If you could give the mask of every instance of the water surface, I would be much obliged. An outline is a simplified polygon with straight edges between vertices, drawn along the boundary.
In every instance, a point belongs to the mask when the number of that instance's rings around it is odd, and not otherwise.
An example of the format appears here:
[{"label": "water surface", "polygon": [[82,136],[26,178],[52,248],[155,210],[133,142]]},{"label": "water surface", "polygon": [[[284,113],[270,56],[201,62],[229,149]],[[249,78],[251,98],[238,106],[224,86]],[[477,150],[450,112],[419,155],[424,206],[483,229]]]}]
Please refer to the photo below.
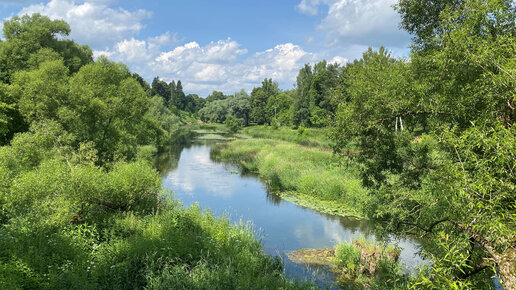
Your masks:
[{"label": "water surface", "polygon": [[[266,253],[280,256],[284,262],[286,274],[290,277],[294,278],[315,280],[320,286],[331,286],[333,275],[325,269],[312,268],[291,262],[286,256],[288,252],[303,248],[331,248],[343,241],[349,242],[354,238],[362,236],[369,239],[374,239],[374,234],[370,225],[367,221],[325,214],[293,204],[267,192],[265,186],[256,176],[242,175],[237,167],[231,164],[216,162],[210,158],[210,150],[215,141],[197,141],[183,148],[177,148],[162,156],[158,166],[162,174],[164,186],[173,190],[174,198],[178,199],[187,207],[197,202],[204,209],[208,209],[217,216],[226,215],[235,223],[242,221],[250,221],[254,226],[258,236],[260,237]],[[408,269],[422,263],[421,258],[416,255],[418,248],[417,243],[407,240],[401,240],[397,243],[402,249],[400,261]]]}]

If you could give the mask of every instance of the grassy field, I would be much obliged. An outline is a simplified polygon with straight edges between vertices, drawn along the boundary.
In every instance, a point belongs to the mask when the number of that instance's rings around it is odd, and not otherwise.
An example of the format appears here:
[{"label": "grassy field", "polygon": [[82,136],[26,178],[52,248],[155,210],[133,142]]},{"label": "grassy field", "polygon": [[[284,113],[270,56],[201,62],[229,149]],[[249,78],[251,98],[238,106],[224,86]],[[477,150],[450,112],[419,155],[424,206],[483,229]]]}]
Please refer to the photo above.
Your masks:
[{"label": "grassy field", "polygon": [[304,206],[323,210],[330,213],[342,215],[362,216],[363,208],[368,198],[367,190],[362,187],[358,174],[358,168],[351,163],[345,164],[328,150],[313,147],[309,147],[282,141],[267,139],[245,139],[219,145],[212,150],[212,156],[217,159],[231,162],[239,165],[245,170],[256,172],[264,180],[269,190],[283,192],[288,199]]},{"label": "grassy field", "polygon": [[331,148],[331,140],[327,136],[327,130],[325,129],[305,128],[301,127],[297,129],[292,129],[288,127],[260,126],[253,126],[251,127],[247,127],[242,130],[242,134],[254,138],[259,138],[277,140],[281,140],[305,146]]}]

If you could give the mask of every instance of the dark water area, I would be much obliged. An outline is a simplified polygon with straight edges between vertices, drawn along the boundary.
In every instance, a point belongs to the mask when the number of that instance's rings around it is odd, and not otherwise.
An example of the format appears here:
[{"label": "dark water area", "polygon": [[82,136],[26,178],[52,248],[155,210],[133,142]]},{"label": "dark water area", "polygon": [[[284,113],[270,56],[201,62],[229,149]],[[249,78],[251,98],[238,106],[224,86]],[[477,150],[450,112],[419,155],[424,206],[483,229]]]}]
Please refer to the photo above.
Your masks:
[{"label": "dark water area", "polygon": [[[265,185],[255,176],[241,174],[239,168],[231,164],[216,162],[210,158],[211,146],[217,141],[197,140],[186,146],[174,148],[159,157],[157,166],[162,175],[164,186],[173,190],[173,197],[181,201],[185,207],[198,203],[204,210],[208,209],[217,216],[226,215],[233,223],[252,222],[257,236],[261,241],[266,253],[278,256],[283,260],[287,277],[312,280],[322,287],[333,287],[333,274],[328,270],[294,263],[287,258],[288,252],[304,248],[332,248],[343,241],[348,242],[355,238],[375,239],[373,229],[368,221],[329,215],[296,205],[267,192]],[[416,268],[415,266],[423,264],[423,260],[416,254],[419,248],[417,242],[408,240],[397,240],[398,245],[402,248],[400,260],[407,270]]]}]

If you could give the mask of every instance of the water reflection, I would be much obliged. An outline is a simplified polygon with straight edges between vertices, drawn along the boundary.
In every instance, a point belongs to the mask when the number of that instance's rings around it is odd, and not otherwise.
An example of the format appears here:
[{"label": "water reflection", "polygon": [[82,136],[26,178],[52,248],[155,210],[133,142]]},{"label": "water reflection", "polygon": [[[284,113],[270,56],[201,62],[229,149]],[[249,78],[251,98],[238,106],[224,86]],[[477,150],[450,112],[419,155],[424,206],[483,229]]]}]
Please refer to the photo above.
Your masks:
[{"label": "water reflection", "polygon": [[[265,251],[270,254],[280,256],[284,261],[287,274],[292,277],[305,278],[313,277],[322,286],[328,286],[333,276],[329,271],[319,268],[308,268],[302,265],[293,263],[286,258],[286,253],[302,248],[330,248],[343,241],[350,242],[353,238],[364,237],[368,239],[374,239],[373,229],[366,221],[353,218],[347,218],[318,213],[312,209],[304,208],[283,200],[273,193],[268,193],[265,187],[257,177],[243,174],[232,174],[232,171],[240,170],[234,166],[222,163],[217,163],[210,159],[210,146],[212,142],[205,141],[187,146],[178,154],[176,149],[171,152],[179,157],[176,163],[164,157],[166,166],[162,166],[163,184],[167,187],[173,189],[174,197],[182,201],[185,207],[197,202],[204,208],[208,208],[216,215],[226,214],[232,221],[247,220],[252,221],[261,238]],[[401,262],[407,266],[413,266],[421,263],[421,259],[415,256],[418,249],[417,245],[412,241],[404,240],[398,243],[402,247]]]},{"label": "water reflection", "polygon": [[268,202],[272,205],[278,206],[281,204],[282,200],[282,198],[277,194],[268,190],[266,192],[266,198],[267,202]]}]

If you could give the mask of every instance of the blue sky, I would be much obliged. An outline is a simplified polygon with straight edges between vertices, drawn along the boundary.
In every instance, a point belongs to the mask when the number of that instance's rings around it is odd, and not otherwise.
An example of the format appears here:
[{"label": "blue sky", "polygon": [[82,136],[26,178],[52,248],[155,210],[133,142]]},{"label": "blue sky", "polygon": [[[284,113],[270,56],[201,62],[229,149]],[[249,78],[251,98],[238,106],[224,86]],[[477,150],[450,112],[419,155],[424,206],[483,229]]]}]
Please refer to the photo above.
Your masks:
[{"label": "blue sky", "polygon": [[407,56],[410,39],[408,34],[398,29],[399,17],[391,7],[397,0],[263,0],[259,1],[227,0],[144,1],[136,0],[122,1],[112,0],[0,0],[0,17],[4,19],[21,14],[41,13],[53,19],[62,19],[68,22],[72,29],[71,38],[82,44],[88,44],[94,51],[95,56],[104,55],[115,61],[122,61],[149,81],[156,75],[167,81],[181,79],[187,93],[196,93],[205,96],[215,89],[230,94],[243,88],[248,91],[270,77],[277,81],[282,89],[293,89],[297,72],[306,63],[312,64],[323,59],[334,62],[344,63],[359,57],[370,46],[376,48],[383,44],[397,56]]}]

